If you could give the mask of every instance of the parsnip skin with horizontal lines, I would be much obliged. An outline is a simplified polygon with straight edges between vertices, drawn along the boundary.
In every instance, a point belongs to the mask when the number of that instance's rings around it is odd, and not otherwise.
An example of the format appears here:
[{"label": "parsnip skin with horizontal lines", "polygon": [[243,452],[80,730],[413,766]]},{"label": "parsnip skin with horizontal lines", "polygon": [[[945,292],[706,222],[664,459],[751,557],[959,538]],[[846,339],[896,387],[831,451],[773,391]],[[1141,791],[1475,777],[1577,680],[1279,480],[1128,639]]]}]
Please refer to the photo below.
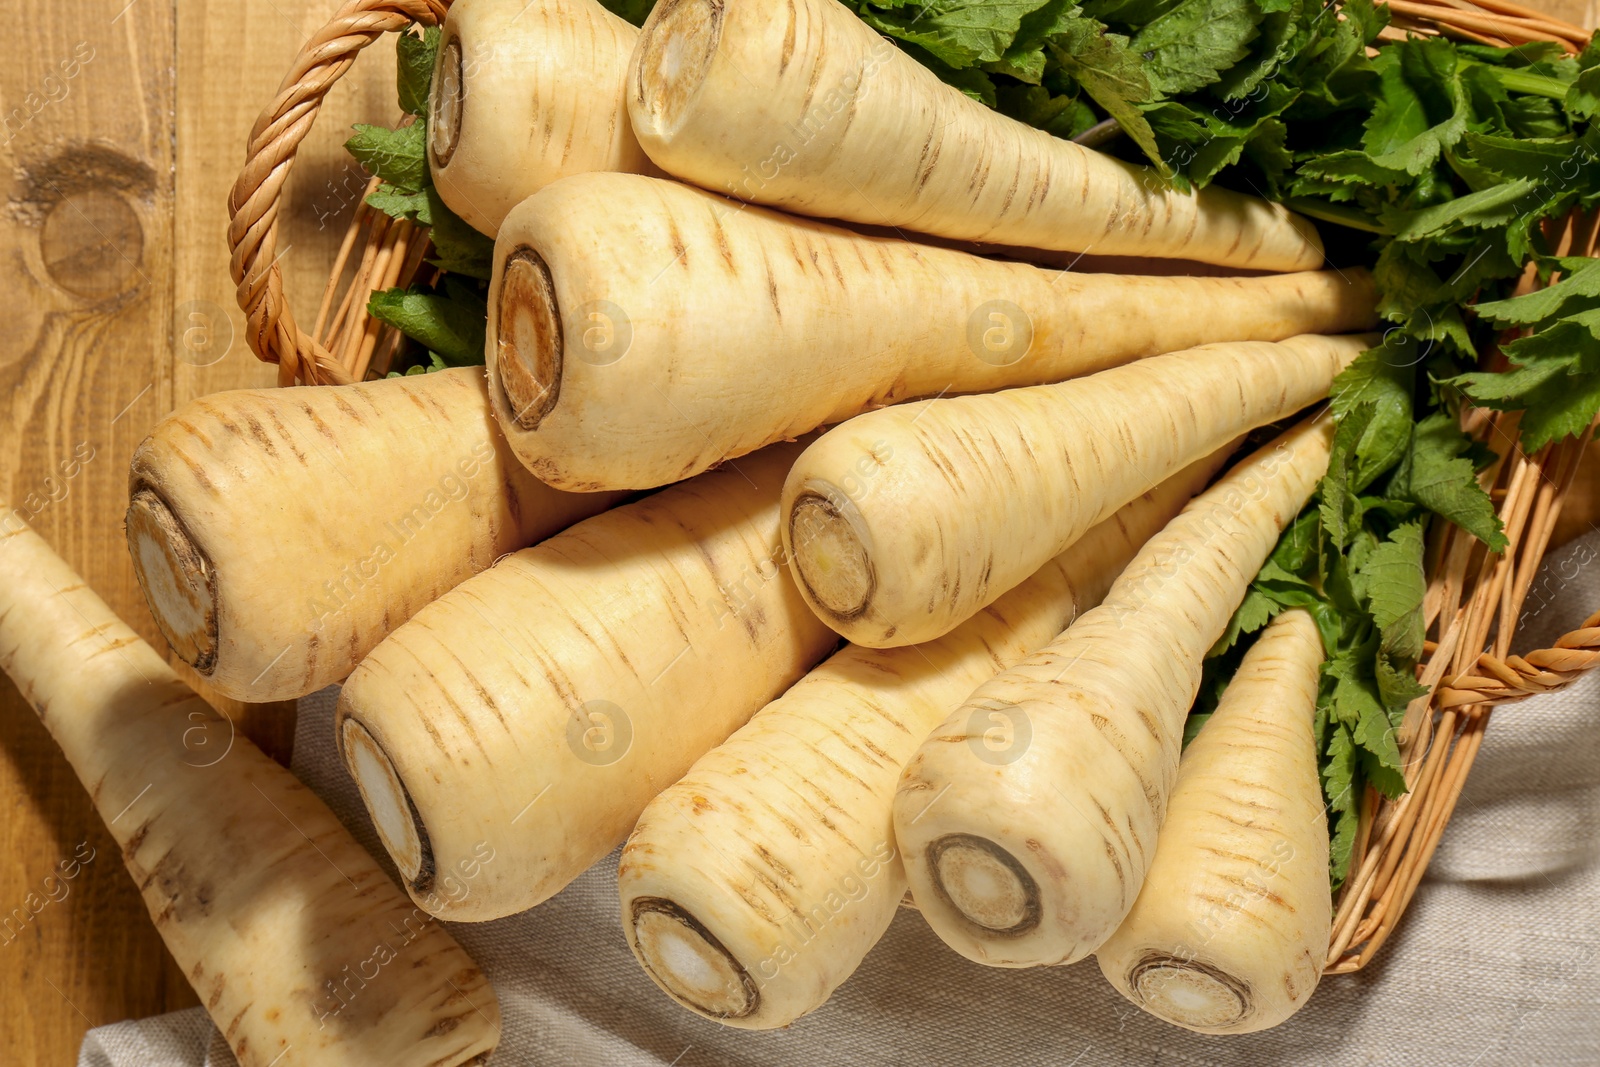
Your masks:
[{"label": "parsnip skin with horizontal lines", "polygon": [[[1184,722],[1201,682],[1202,664],[1287,524],[1297,515],[1326,471],[1333,424],[1326,419],[1305,421],[1228,472],[1149,541],[1117,580],[1101,605],[1084,615],[1050,644],[983,685],[929,737],[906,768],[895,798],[895,828],[913,893],[928,923],[949,946],[973,961],[1006,968],[1064,964],[1094,952],[1114,933],[1133,905],[1151,860],[1177,773]],[[998,767],[973,757],[970,723],[992,713],[1026,725],[1031,739],[1018,757]]]},{"label": "parsnip skin with horizontal lines", "polygon": [[1323,263],[1322,245],[1310,223],[1276,204],[1213,187],[1191,194],[1179,193],[1157,174],[1022,124],[967,97],[870,28],[846,5],[829,0],[661,0],[643,27],[628,76],[628,109],[641,146],[663,170],[711,190],[801,214],[911,230],[956,239],[1101,254],[1187,259],[1241,268],[1280,271],[1315,269]]},{"label": "parsnip skin with horizontal lines", "polygon": [[585,521],[530,549],[514,554],[426,607],[372,651],[343,687],[337,715],[337,742],[387,847],[415,898],[430,892],[440,875],[471,859],[475,844],[486,839],[500,857],[482,870],[465,899],[442,901],[436,914],[454,920],[489,920],[533,907],[561,889],[624,839],[648,801],[835,648],[838,638],[806,609],[781,565],[777,518],[781,482],[801,445],[778,446]]},{"label": "parsnip skin with horizontal lines", "polygon": [[1374,341],[1371,336],[1299,336],[1280,343],[1221,343],[1168,354],[1060,384],[919,402],[870,412],[825,432],[797,461],[785,486],[784,531],[792,570],[809,604],[849,641],[879,648],[913,644],[943,634],[1017,584],[1136,494],[1251,428],[1283,419],[1324,398],[1338,372]]},{"label": "parsnip skin with horizontal lines", "polygon": [[499,1037],[499,1005],[484,975],[441,925],[413,907],[320,799],[182,684],[164,658],[127,627],[31,529],[6,524],[0,527],[0,663],[62,749],[112,835],[163,940],[242,1067],[464,1067],[485,1064]]},{"label": "parsnip skin with horizontal lines", "polygon": [[[907,884],[892,830],[892,800],[900,771],[927,733],[979,684],[1054,637],[1080,612],[1097,603],[1121,566],[1202,486],[1231,449],[1202,460],[1128,505],[1021,586],[947,636],[914,648],[879,650],[848,645],[769,705],[646,807],[623,852],[618,876],[624,932],[646,973],[680,1005],[719,1022],[751,1030],[781,1027],[816,1009],[855,971],[895,915]],[[1003,722],[991,724],[983,749],[1002,760],[1013,742]]]},{"label": "parsnip skin with horizontal lines", "polygon": [[1251,646],[1212,715],[1183,754],[1167,814],[1146,879],[1131,912],[1096,954],[1102,973],[1128,1000],[1169,1023],[1207,1034],[1248,1033],[1281,1024],[1308,1001],[1321,976],[1332,924],[1332,905],[1327,882],[1329,839],[1314,728],[1323,643],[1313,618],[1295,608],[1280,615]]},{"label": "parsnip skin with horizontal lines", "polygon": [[563,180],[535,194],[507,216],[496,243],[486,355],[497,417],[518,457],[549,484],[574,491],[658,486],[704,471],[721,461],[882,406],[911,399],[1062,381],[1154,355],[1216,341],[1265,340],[1371,328],[1376,323],[1371,278],[1367,271],[1309,272],[1251,278],[1116,275],[1058,271],[877,236],[738,204],[677,183],[623,174],[589,174]]},{"label": "parsnip skin with horizontal lines", "polygon": [[481,368],[463,368],[336,388],[243,390],[200,396],[161,421],[133,455],[126,529],[135,575],[172,651],[222,694],[247,702],[292,699],[341,680],[383,637],[426,603],[507,553],[526,546],[616,503],[622,494],[568,494],[544,485],[515,460],[493,421]]},{"label": "parsnip skin with horizontal lines", "polygon": [[530,194],[563,176],[591,171],[655,172],[636,140],[626,113],[623,83],[638,30],[594,0],[455,0],[445,20],[430,95],[428,161],[434,184],[445,204],[477,230],[493,237],[508,212]]}]

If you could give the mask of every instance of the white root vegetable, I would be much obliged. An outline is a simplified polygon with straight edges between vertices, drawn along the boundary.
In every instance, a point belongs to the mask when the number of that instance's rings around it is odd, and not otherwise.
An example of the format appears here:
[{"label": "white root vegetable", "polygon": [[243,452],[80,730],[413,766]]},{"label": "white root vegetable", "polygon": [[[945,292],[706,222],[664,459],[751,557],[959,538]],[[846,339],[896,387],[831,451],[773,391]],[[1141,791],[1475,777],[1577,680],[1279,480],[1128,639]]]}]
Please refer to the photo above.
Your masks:
[{"label": "white root vegetable", "polygon": [[429,893],[440,875],[471,859],[475,841],[486,840],[501,857],[478,877],[464,900],[443,900],[434,914],[453,919],[485,920],[524,910],[553,895],[620,842],[650,799],[830,651],[838,639],[806,609],[779,561],[778,500],[782,479],[800,447],[786,444],[596,517],[500,562],[425,608],[370,653],[343,688],[336,724],[341,751],[383,839],[415,897]]},{"label": "white root vegetable", "polygon": [[[1051,639],[1080,612],[1097,603],[1121,566],[1201,487],[1225,457],[1219,453],[1190,467],[1121,510],[1025,583],[945,637],[914,648],[878,650],[848,645],[770,704],[647,806],[622,855],[619,878],[624,931],[636,956],[657,985],[684,1007],[728,1025],[761,1030],[784,1026],[821,1005],[855,969],[888,927],[907,886],[892,831],[892,800],[901,770],[923,738],[979,684]],[[1004,722],[991,726],[996,757],[1004,754]]]},{"label": "white root vegetable", "polygon": [[849,231],[752,207],[737,210],[724,199],[676,183],[630,175],[591,174],[553,184],[517,207],[504,222],[497,242],[486,352],[496,413],[518,457],[548,483],[570,490],[652,487],[693,475],[724,460],[874,408],[912,398],[1059,381],[1161,353],[1219,340],[1280,340],[1302,333],[1336,333],[1374,326],[1374,293],[1366,271],[1314,272],[1255,278],[1115,276],[1056,271]]},{"label": "white root vegetable", "polygon": [[499,1007],[485,977],[442,926],[411,905],[319,799],[181,683],[161,655],[137,637],[30,528],[0,526],[0,662],[61,747],[112,834],[164,941],[243,1067],[446,1067],[485,1063],[499,1036]]},{"label": "white root vegetable", "polygon": [[1214,712],[1184,754],[1148,874],[1131,912],[1096,955],[1104,975],[1128,1000],[1168,1022],[1207,1034],[1247,1033],[1279,1025],[1308,1001],[1320,978],[1333,918],[1327,877],[1329,837],[1320,785],[1314,719],[1323,644],[1311,615],[1296,608],[1278,617],[1247,653]]},{"label": "white root vegetable", "polygon": [[219,692],[238,700],[264,701],[294,698],[340,680],[392,629],[440,594],[509,553],[612,505],[620,494],[566,494],[540,483],[511,456],[489,410],[482,370],[466,368],[329,389],[243,390],[200,397],[163,420],[133,455],[126,527],[134,570],[157,622],[173,651]]},{"label": "white root vegetable", "polygon": [[902,405],[865,414],[824,434],[796,463],[785,486],[783,530],[792,570],[807,602],[851,642],[878,647],[917,643],[945,633],[1018,583],[1133,496],[1249,429],[1284,418],[1326,396],[1335,375],[1369,343],[1371,338],[1302,336],[1280,343],[1217,344],[1161,356],[1066,383]]},{"label": "white root vegetable", "polygon": [[428,160],[434,184],[446,206],[481,232],[493,236],[508,212],[527,196],[560,177],[591,171],[654,172],[653,166],[637,142],[626,113],[624,84],[638,30],[594,0],[455,0],[445,21],[430,96]]},{"label": "white root vegetable", "polygon": [[1192,196],[1175,191],[1151,169],[1127,164],[1019,123],[967,97],[884,39],[836,0],[661,0],[645,24],[628,72],[626,104],[643,150],[664,170],[710,189],[802,214],[911,229],[948,238],[1111,255],[1169,257],[1277,271],[1314,269],[1323,263],[1322,246],[1311,225],[1278,205],[1213,187]]},{"label": "white root vegetable", "polygon": [[[895,828],[913,893],[931,927],[955,950],[979,963],[1014,967],[1072,962],[1097,949],[1122,923],[1144,880],[1177,771],[1184,721],[1199,687],[1204,654],[1212,647],[1287,523],[1298,513],[1326,469],[1332,426],[1327,419],[1303,423],[1225,475],[1149,542],[1118,579],[1101,605],[1081,617],[1056,640],[977,689],[962,707],[933,732],[907,767],[895,799]],[[992,714],[1026,725],[1031,740],[1015,759],[997,766],[974,757],[971,724]]]}]

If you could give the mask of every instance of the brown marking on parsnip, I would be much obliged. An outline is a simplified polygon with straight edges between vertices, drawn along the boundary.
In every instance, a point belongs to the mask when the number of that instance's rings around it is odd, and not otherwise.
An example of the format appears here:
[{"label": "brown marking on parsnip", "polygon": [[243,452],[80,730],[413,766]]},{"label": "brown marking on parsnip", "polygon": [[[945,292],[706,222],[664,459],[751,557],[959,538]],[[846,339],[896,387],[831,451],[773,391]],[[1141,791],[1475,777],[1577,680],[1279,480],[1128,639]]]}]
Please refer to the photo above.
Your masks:
[{"label": "brown marking on parsnip", "polygon": [[737,270],[732,251],[728,241],[726,233],[714,212],[711,216],[711,225],[714,237],[714,241],[718,251],[731,273]]},{"label": "brown marking on parsnip", "polygon": [[174,419],[174,424],[199,441],[208,451],[214,447],[212,440],[190,422],[179,417]]},{"label": "brown marking on parsnip", "polygon": [[792,60],[796,41],[797,15],[794,0],[787,0],[786,5],[787,19],[779,61],[778,72],[781,76],[787,69]]},{"label": "brown marking on parsnip", "polygon": [[334,404],[345,416],[358,425],[365,425],[365,420],[358,409],[343,395],[335,391],[333,399]]}]

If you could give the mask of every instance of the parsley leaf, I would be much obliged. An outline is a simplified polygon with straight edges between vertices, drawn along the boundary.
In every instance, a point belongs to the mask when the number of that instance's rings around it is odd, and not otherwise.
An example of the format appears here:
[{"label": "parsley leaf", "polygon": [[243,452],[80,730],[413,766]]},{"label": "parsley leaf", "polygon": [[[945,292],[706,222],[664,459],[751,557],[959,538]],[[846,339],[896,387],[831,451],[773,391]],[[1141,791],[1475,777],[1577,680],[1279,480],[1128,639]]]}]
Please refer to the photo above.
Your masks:
[{"label": "parsley leaf", "polygon": [[425,153],[426,134],[424,124],[417,122],[394,129],[365,124],[355,124],[356,134],[347,141],[345,147],[366,170],[403,193],[419,193],[428,182],[428,170]]},{"label": "parsley leaf", "polygon": [[442,33],[438,26],[429,26],[420,36],[410,33],[400,33],[397,43],[397,90],[401,108],[410,115],[423,116],[427,108],[432,75]]},{"label": "parsley leaf", "polygon": [[462,281],[446,276],[443,292],[397,288],[373,293],[367,309],[373,317],[396,328],[422,345],[448,367],[482,364],[488,307],[483,296]]}]

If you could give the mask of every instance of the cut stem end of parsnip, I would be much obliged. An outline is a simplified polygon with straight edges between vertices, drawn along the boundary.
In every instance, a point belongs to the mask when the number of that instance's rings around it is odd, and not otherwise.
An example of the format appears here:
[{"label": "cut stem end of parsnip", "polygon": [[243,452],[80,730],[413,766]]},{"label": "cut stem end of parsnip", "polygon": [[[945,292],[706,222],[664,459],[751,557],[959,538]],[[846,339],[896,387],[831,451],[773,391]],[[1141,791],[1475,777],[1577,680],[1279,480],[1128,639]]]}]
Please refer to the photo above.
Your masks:
[{"label": "cut stem end of parsnip", "polygon": [[551,275],[546,263],[533,248],[525,245],[513,249],[504,262],[496,308],[496,379],[512,421],[521,429],[533,431],[558,402],[563,358],[563,337],[560,316]]},{"label": "cut stem end of parsnip", "polygon": [[989,932],[1019,935],[1036,927],[1040,919],[1040,894],[1035,880],[1010,853],[992,842],[969,834],[952,834],[935,840],[926,851],[933,886],[956,911],[969,922]]},{"label": "cut stem end of parsnip", "polygon": [[747,971],[700,922],[674,902],[658,898],[642,898],[632,903],[632,919],[635,945],[643,965],[669,995],[691,1009],[716,1019],[740,1019],[754,1012],[759,1003],[759,991]]},{"label": "cut stem end of parsnip", "polygon": [[438,84],[432,100],[432,115],[428,125],[429,147],[434,165],[441,168],[449,165],[458,144],[462,127],[462,115],[465,103],[461,46],[459,38],[451,38],[443,47],[439,62]]},{"label": "cut stem end of parsnip", "polygon": [[204,677],[215,669],[218,646],[217,602],[214,573],[207,558],[165,500],[150,487],[135,487],[125,519],[129,544],[136,575],[160,630],[174,652]]},{"label": "cut stem end of parsnip", "polygon": [[1129,972],[1128,985],[1136,1000],[1146,1011],[1176,1025],[1202,1030],[1234,1026],[1249,1012],[1252,999],[1248,985],[1212,966],[1193,959],[1187,960],[1163,954],[1152,954],[1142,958]]},{"label": "cut stem end of parsnip", "polygon": [[415,888],[422,889],[423,875],[431,854],[411,799],[386,753],[365,726],[354,718],[345,718],[340,725],[340,738],[343,755],[349,772],[356,783],[383,843],[404,878]]},{"label": "cut stem end of parsnip", "polygon": [[865,610],[877,583],[866,540],[863,522],[852,500],[833,486],[810,486],[796,498],[789,512],[789,544],[801,581],[816,604],[839,620],[855,619]]},{"label": "cut stem end of parsnip", "polygon": [[719,0],[664,0],[646,27],[638,47],[636,91],[656,133],[670,137],[689,110],[689,106],[704,83],[721,34],[724,5]]}]

